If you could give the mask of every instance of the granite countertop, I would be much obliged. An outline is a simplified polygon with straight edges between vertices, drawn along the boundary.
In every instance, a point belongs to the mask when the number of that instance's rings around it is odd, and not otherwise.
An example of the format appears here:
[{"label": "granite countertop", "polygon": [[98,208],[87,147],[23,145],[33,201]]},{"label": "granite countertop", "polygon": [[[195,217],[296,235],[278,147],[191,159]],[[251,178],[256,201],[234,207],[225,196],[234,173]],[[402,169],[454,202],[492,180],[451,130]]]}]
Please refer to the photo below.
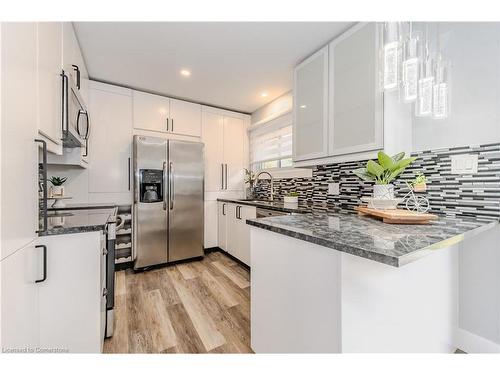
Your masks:
[{"label": "granite countertop", "polygon": [[218,198],[217,200],[221,202],[233,203],[241,205],[246,205],[261,208],[274,210],[289,213],[309,213],[313,211],[312,206],[305,205],[301,204],[293,204],[285,203],[282,201],[276,201],[260,200],[258,199],[254,200],[238,199],[234,199]]},{"label": "granite countertop", "polygon": [[107,207],[103,208],[83,209],[76,209],[50,210],[48,214],[48,227],[46,232],[39,232],[39,236],[57,235],[66,234],[99,231],[105,230],[107,223],[111,221],[116,214],[117,208],[115,207]]},{"label": "granite countertop", "polygon": [[498,221],[485,222],[473,218],[461,219],[442,217],[426,225],[407,225],[387,224],[377,219],[366,216],[361,216],[351,211],[331,209],[325,212],[314,211],[308,214],[290,215],[248,220],[247,224],[260,228],[365,258],[392,266],[399,267],[432,253],[436,250],[445,248],[497,225]]}]

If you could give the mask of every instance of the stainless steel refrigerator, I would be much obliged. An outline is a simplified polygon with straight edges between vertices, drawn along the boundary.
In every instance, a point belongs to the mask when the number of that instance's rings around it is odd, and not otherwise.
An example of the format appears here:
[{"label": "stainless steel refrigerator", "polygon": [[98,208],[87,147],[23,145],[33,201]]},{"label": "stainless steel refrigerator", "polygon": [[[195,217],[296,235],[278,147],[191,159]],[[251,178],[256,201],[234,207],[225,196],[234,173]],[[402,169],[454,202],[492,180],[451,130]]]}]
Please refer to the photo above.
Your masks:
[{"label": "stainless steel refrigerator", "polygon": [[134,136],[133,154],[134,158],[134,205],[133,210],[134,268],[139,269],[155,265],[203,256],[204,202],[204,169],[203,144],[196,142],[177,141],[154,137]]}]

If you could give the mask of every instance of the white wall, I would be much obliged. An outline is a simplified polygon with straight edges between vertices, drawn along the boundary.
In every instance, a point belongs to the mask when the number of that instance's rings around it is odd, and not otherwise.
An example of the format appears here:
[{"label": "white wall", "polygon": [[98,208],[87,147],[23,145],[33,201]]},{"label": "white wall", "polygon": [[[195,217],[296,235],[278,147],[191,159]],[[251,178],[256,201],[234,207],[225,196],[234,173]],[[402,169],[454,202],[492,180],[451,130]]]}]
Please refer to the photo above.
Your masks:
[{"label": "white wall", "polygon": [[[439,148],[500,142],[500,23],[439,23],[443,58],[452,62],[451,76],[451,114],[447,120],[435,120],[424,118],[414,118],[414,135],[413,142],[414,150],[425,150]],[[432,22],[430,30],[432,36],[437,29],[437,24]]]}]

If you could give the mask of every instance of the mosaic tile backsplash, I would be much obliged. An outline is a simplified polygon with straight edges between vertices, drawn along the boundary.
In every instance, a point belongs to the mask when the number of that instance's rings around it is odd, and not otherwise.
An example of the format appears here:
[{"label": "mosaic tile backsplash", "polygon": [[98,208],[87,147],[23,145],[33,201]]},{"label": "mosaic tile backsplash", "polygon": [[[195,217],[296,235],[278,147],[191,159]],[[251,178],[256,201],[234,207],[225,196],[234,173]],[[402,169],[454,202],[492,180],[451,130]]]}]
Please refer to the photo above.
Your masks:
[{"label": "mosaic tile backsplash", "polygon": [[[423,194],[430,200],[431,212],[451,216],[471,216],[486,220],[500,220],[500,143],[477,146],[469,146],[418,152],[411,154],[418,158],[394,183],[396,196],[403,197],[408,191],[404,182],[413,179],[417,172],[422,172],[428,179],[426,192],[416,194]],[[283,195],[294,190],[299,193],[299,202],[311,205],[319,209],[326,209],[330,207],[339,207],[352,209],[361,203],[360,197],[372,195],[372,183],[363,181],[353,174],[353,170],[364,166],[367,161],[356,161],[317,166],[312,173],[312,178],[290,178],[278,179],[274,180],[275,199],[282,199]],[[464,175],[451,174],[451,156],[461,154],[478,154],[478,174]],[[270,184],[268,180],[261,180],[256,190],[257,197],[269,199]],[[328,195],[328,185],[331,181],[340,183],[340,195]]]}]

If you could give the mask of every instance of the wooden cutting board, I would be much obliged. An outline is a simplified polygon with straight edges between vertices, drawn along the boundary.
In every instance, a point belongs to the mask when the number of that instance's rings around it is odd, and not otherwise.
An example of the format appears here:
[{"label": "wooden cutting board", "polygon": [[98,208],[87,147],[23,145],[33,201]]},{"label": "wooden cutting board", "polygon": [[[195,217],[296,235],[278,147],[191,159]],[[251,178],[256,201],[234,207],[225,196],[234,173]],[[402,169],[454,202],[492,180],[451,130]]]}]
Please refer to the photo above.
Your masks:
[{"label": "wooden cutting board", "polygon": [[435,214],[422,213],[414,212],[403,209],[382,210],[369,208],[365,206],[360,206],[355,208],[357,209],[359,215],[367,215],[375,217],[382,219],[384,223],[397,224],[428,224],[432,220],[437,220],[438,218]]}]

